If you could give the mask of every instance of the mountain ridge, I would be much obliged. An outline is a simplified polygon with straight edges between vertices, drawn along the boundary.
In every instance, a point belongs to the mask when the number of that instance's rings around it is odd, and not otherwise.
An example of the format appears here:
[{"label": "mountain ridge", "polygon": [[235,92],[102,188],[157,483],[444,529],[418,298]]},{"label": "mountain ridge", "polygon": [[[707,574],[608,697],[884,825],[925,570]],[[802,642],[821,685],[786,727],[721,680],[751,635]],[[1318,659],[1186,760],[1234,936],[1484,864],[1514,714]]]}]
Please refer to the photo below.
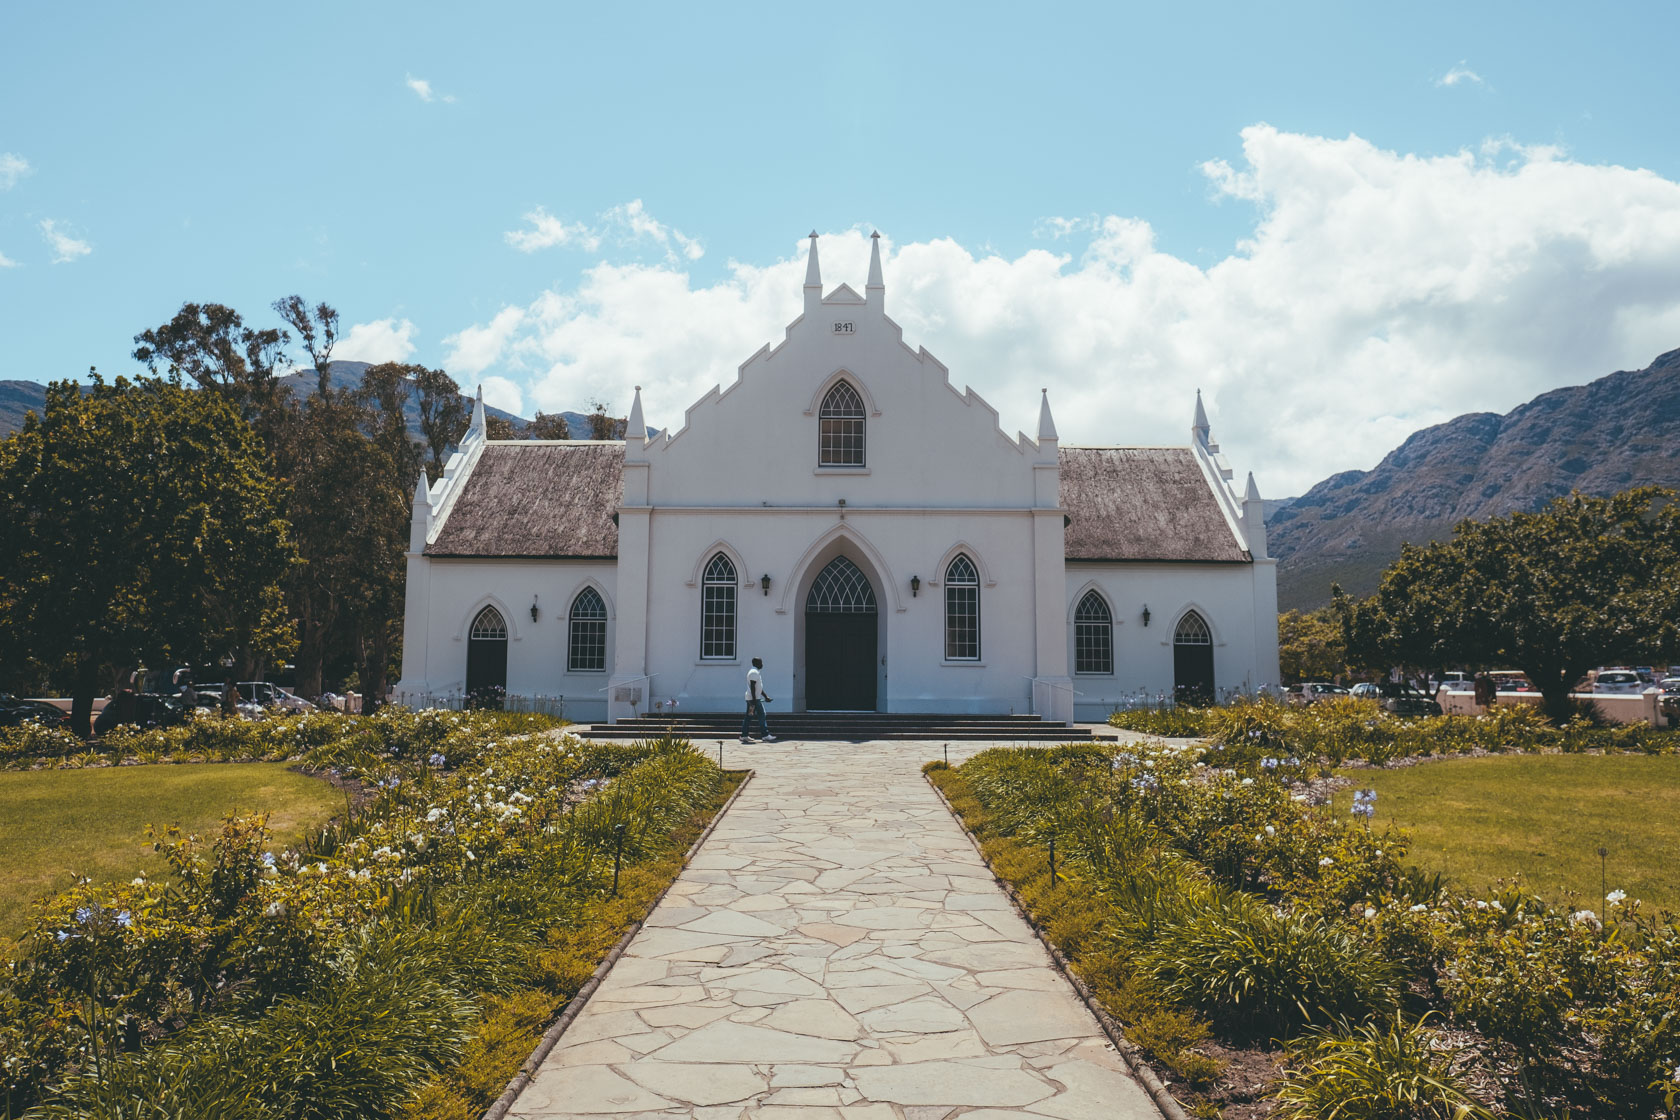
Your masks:
[{"label": "mountain ridge", "polygon": [[1471,412],[1412,434],[1370,471],[1339,471],[1268,515],[1269,550],[1279,561],[1279,602],[1282,609],[1311,609],[1328,602],[1331,582],[1358,596],[1375,590],[1383,569],[1398,556],[1402,543],[1422,543],[1447,537],[1457,522],[1537,509],[1572,491],[1602,496],[1647,483],[1680,487],[1680,351],[1664,352],[1643,370],[1614,372],[1587,383],[1547,391],[1507,413]]}]

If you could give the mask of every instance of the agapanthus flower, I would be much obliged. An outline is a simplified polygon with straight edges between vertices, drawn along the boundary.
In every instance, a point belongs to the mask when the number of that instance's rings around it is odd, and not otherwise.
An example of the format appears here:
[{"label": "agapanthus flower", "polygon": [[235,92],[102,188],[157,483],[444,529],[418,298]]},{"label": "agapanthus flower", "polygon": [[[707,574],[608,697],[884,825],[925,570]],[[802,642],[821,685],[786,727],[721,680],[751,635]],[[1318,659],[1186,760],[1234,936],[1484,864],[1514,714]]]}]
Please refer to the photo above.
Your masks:
[{"label": "agapanthus flower", "polygon": [[1617,889],[1609,892],[1606,896],[1606,900],[1609,906],[1614,907],[1620,905],[1627,897],[1625,891]]}]

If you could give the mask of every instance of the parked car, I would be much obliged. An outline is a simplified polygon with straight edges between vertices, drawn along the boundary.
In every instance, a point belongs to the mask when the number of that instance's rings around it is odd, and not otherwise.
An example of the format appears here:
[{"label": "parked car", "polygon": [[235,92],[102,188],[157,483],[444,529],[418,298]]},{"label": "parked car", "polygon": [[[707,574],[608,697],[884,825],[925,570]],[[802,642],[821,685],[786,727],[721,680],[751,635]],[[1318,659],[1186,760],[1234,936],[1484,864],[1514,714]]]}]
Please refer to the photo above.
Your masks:
[{"label": "parked car", "polygon": [[1641,692],[1646,686],[1637,673],[1627,669],[1607,669],[1599,672],[1593,684],[1593,692],[1601,694],[1628,694]]},{"label": "parked car", "polygon": [[1429,716],[1438,716],[1443,714],[1442,705],[1430,696],[1408,690],[1392,692],[1384,698],[1381,705],[1384,710],[1392,714],[1404,717]]},{"label": "parked car", "polygon": [[1341,686],[1323,682],[1305,682],[1289,686],[1285,699],[1292,704],[1306,705],[1337,696],[1346,696],[1349,690]]},{"label": "parked car", "polygon": [[1495,670],[1488,674],[1495,682],[1497,691],[1504,692],[1526,692],[1535,691],[1531,683],[1523,672],[1519,671]]},{"label": "parked car", "polygon": [[1447,672],[1438,680],[1432,680],[1432,691],[1438,693],[1442,688],[1451,691],[1471,691],[1474,687],[1474,675],[1466,672],[1456,671]]},{"label": "parked car", "polygon": [[1381,695],[1381,689],[1373,682],[1361,682],[1356,684],[1349,690],[1349,694],[1354,697],[1364,699],[1378,699]]},{"label": "parked car", "polygon": [[241,681],[236,684],[243,701],[259,705],[265,708],[276,707],[289,711],[311,711],[314,707],[309,702],[282,687],[266,681]]},{"label": "parked car", "polygon": [[0,727],[14,727],[29,723],[33,723],[48,727],[68,727],[69,713],[46,701],[17,698],[6,694],[0,694]]},{"label": "parked car", "polygon": [[1670,676],[1662,679],[1657,686],[1665,697],[1672,696],[1680,696],[1680,676]]},{"label": "parked car", "polygon": [[182,723],[187,719],[188,707],[179,697],[150,693],[136,693],[124,691],[111,698],[94,722],[93,729],[96,735],[101,735],[122,724],[135,724],[142,728],[165,727]]}]

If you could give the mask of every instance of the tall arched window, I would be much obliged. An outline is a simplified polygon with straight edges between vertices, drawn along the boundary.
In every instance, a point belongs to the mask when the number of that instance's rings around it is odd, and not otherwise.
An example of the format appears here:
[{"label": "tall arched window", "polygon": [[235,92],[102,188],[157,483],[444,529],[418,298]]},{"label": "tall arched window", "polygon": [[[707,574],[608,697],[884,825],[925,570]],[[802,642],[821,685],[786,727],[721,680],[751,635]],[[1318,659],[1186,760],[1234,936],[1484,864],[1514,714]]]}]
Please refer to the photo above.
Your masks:
[{"label": "tall arched window", "polygon": [[568,653],[568,671],[598,672],[606,669],[606,647],[607,613],[604,601],[597,590],[585,586],[574,599],[570,613]]},{"label": "tall arched window", "polygon": [[1083,596],[1075,612],[1075,672],[1083,674],[1113,674],[1112,616],[1107,603],[1094,588]]},{"label": "tall arched window", "polygon": [[946,660],[978,660],[980,656],[980,611],[978,574],[972,561],[964,554],[958,554],[948,566],[945,575],[946,634],[945,653]]},{"label": "tall arched window", "polygon": [[737,575],[735,567],[724,553],[719,552],[711,559],[705,570],[702,587],[703,591],[702,642],[701,655],[703,659],[733,660],[736,656],[736,635]]},{"label": "tall arched window", "polygon": [[865,466],[865,408],[857,391],[849,382],[841,380],[824,396],[819,415],[820,443],[819,466]]}]

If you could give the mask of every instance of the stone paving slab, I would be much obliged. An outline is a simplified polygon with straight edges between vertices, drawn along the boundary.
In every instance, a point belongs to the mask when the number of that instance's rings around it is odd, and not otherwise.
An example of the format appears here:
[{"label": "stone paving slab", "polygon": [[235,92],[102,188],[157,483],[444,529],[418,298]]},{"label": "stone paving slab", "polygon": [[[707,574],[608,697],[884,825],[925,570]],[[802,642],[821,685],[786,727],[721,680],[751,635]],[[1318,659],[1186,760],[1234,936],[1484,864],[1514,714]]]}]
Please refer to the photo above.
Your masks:
[{"label": "stone paving slab", "polygon": [[[653,1117],[704,1120],[999,1120],[1010,1117],[1068,1120],[1159,1120],[1160,1113],[921,776],[921,763],[942,753],[940,743],[725,744],[725,764],[757,771],[507,1114],[520,1118]],[[953,763],[986,746],[966,743],[951,748]]]}]

